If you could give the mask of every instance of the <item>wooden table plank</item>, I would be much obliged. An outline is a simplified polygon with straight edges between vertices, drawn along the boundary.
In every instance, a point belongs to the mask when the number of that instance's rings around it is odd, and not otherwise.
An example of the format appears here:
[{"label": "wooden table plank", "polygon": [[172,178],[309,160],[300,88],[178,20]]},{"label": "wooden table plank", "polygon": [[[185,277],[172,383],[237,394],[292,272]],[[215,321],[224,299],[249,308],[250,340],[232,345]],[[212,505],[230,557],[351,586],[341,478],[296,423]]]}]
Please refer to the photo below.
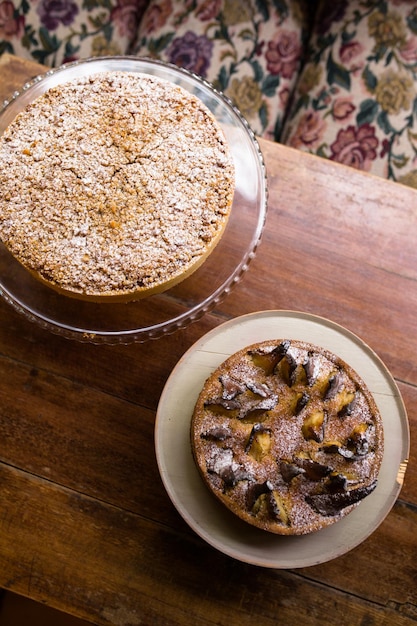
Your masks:
[{"label": "wooden table plank", "polygon": [[[416,579],[417,483],[416,433],[417,429],[417,246],[417,191],[275,144],[260,140],[268,171],[270,194],[267,228],[257,255],[244,279],[217,309],[180,333],[141,345],[97,346],[75,342],[50,334],[24,318],[0,301],[0,585],[101,625],[133,626],[141,624],[190,626],[261,624],[324,624],[359,625],[364,623],[410,625],[417,621]],[[162,388],[176,362],[197,339],[223,321],[248,312],[274,308],[302,310],[330,318],[355,332],[377,352],[395,376],[407,407],[411,429],[410,462],[399,501],[375,533],[351,552],[323,565],[292,571],[269,570],[239,563],[209,547],[188,528],[170,502],[158,474],[153,445],[154,415]],[[44,68],[3,54],[0,58],[0,101]]]},{"label": "wooden table plank", "polygon": [[7,53],[2,54],[4,55],[0,55],[0,105],[5,99],[9,100],[15,91],[21,89],[24,83],[43,73],[48,69],[34,62],[23,60]]},{"label": "wooden table plank", "polygon": [[[0,571],[14,571],[6,581],[6,586],[18,592],[67,610],[70,597],[73,612],[98,624],[114,624],[124,626],[142,624],[178,624],[191,626],[193,622],[204,624],[251,624],[255,616],[265,626],[276,624],[277,614],[293,618],[298,607],[300,623],[306,623],[311,615],[311,603],[318,592],[316,624],[322,611],[333,620],[337,614],[338,623],[381,623],[381,609],[385,606],[384,619],[398,617],[398,624],[411,624],[413,619],[415,550],[415,514],[403,505],[397,505],[391,515],[366,543],[329,564],[292,572],[265,570],[237,562],[210,548],[185,528],[173,531],[169,526],[112,506],[0,464],[0,493],[9,503],[7,515],[1,520],[2,546],[0,553]],[[347,617],[357,616],[357,622],[339,622],[339,616],[347,612]],[[15,563],[15,541],[20,543],[20,561]],[[38,539],[37,546],[32,545],[34,528]],[[401,608],[400,615],[394,613],[395,607]],[[52,522],[55,530],[51,535]]]}]

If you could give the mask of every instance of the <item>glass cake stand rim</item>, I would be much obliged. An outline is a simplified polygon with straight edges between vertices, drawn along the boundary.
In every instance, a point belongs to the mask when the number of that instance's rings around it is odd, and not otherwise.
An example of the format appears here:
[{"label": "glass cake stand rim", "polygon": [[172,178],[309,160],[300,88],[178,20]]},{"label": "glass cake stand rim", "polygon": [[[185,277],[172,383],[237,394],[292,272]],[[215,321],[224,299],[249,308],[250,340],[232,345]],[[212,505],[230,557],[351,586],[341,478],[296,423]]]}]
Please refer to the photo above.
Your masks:
[{"label": "glass cake stand rim", "polygon": [[[262,153],[256,137],[245,118],[228,97],[203,78],[187,70],[159,60],[126,55],[114,57],[94,57],[68,63],[36,76],[22,86],[21,90],[14,92],[9,100],[5,100],[0,111],[0,124],[3,117],[3,129],[7,127],[18,112],[12,110],[30,103],[29,95],[34,92],[39,95],[61,81],[69,80],[81,70],[96,72],[112,69],[142,72],[159,75],[187,87],[187,83],[213,98],[213,107],[222,106],[243,134],[247,142],[246,149],[250,151],[257,170],[256,174],[259,188],[255,209],[257,213],[252,224],[251,239],[244,253],[235,262],[233,268],[227,278],[210,293],[205,295],[194,306],[168,319],[152,324],[124,329],[113,328],[109,330],[97,329],[81,323],[60,321],[46,312],[33,308],[4,283],[3,276],[0,276],[0,293],[4,300],[25,317],[49,331],[67,338],[85,342],[115,344],[139,343],[171,334],[198,320],[215,307],[225,298],[242,278],[256,254],[264,230],[267,213],[268,196],[267,173]],[[169,296],[171,289],[160,295]],[[234,203],[231,212],[238,210]],[[109,303],[102,303],[103,311]]]}]

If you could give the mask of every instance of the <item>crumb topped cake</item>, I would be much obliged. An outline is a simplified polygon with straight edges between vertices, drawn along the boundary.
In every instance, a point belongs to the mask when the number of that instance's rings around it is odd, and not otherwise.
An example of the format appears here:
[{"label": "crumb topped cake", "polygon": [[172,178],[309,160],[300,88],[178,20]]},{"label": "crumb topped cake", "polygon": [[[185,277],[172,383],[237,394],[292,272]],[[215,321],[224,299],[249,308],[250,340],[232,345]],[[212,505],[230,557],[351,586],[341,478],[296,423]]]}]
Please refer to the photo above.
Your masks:
[{"label": "crumb topped cake", "polygon": [[362,380],[349,365],[327,350],[302,341],[279,340],[257,343],[237,352],[220,365],[206,381],[195,406],[191,426],[191,443],[195,462],[206,485],[216,497],[241,519],[264,530],[283,535],[300,535],[319,530],[339,520],[357,506],[376,486],[383,454],[383,432],[382,419],[373,397]]},{"label": "crumb topped cake", "polygon": [[8,127],[0,139],[0,238],[13,255],[38,278],[66,295],[95,300],[129,300],[165,290],[183,280],[204,262],[222,236],[230,213],[234,189],[234,167],[223,132],[211,113],[199,99],[171,82],[148,75],[115,70],[75,79],[51,88],[26,107]]}]

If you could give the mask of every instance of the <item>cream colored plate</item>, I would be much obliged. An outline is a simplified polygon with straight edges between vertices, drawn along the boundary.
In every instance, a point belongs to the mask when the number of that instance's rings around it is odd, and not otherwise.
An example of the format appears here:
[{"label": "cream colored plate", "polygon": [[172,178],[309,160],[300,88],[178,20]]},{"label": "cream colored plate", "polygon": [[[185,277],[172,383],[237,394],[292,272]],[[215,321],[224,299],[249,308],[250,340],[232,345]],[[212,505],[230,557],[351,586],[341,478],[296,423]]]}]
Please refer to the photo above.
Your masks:
[{"label": "cream colored plate", "polygon": [[[357,337],[342,327],[326,319],[302,313],[285,311],[266,311],[237,318],[218,327],[204,336],[187,351],[172,372],[162,393],[158,408],[155,429],[156,454],[161,477],[170,498],[180,514],[193,530],[213,547],[236,559],[259,566],[275,568],[299,568],[321,563],[342,555],[364,541],[381,523],[392,507],[401,489],[407,464],[409,448],[409,429],[406,412],[398,389],[391,375],[376,354]],[[205,380],[218,365],[234,352],[252,343],[270,339],[287,339],[305,340],[328,349],[350,364],[363,379],[374,396],[383,418],[386,445],[377,488],[350,514],[330,527],[309,535],[298,537],[284,537],[273,535],[246,524],[221,505],[208,490],[201,480],[192,457],[189,432],[193,408]]]}]

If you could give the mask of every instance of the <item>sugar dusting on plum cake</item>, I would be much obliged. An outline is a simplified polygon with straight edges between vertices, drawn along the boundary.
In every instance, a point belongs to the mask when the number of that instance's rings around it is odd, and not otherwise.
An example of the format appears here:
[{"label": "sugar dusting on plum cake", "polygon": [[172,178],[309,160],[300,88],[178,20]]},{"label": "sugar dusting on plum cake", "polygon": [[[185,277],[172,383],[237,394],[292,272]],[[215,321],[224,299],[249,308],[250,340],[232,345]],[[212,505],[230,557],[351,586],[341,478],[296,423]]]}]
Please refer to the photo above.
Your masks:
[{"label": "sugar dusting on plum cake", "polygon": [[206,381],[195,406],[191,426],[191,443],[196,464],[207,487],[229,509],[246,522],[270,532],[286,535],[300,535],[310,533],[335,523],[359,505],[376,487],[383,454],[383,430],[382,419],[374,399],[364,382],[350,366],[332,352],[306,342],[291,340],[277,340],[253,344],[229,357]]}]

